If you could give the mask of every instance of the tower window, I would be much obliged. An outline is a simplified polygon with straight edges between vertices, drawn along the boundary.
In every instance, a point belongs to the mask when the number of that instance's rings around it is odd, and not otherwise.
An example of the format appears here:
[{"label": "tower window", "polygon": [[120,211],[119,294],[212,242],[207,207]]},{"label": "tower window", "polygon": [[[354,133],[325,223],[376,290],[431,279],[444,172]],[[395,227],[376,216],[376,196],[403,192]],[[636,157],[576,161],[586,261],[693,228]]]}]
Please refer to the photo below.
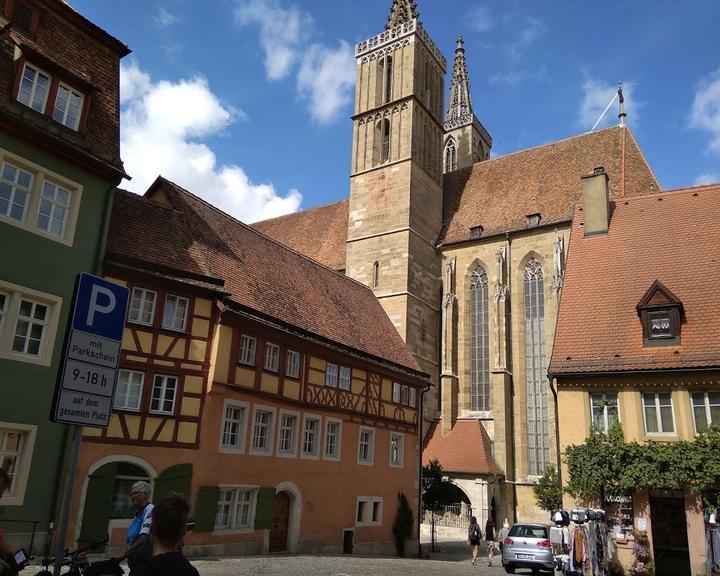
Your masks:
[{"label": "tower window", "polygon": [[388,55],[379,60],[378,67],[377,88],[378,104],[386,104],[392,100],[393,68],[393,57]]},{"label": "tower window", "polygon": [[375,261],[373,265],[372,284],[373,288],[377,288],[379,286],[380,274],[380,269],[379,262]]},{"label": "tower window", "polygon": [[451,172],[457,170],[457,152],[456,143],[454,138],[449,138],[446,143],[445,148],[445,172]]},{"label": "tower window", "polygon": [[373,159],[373,165],[378,165],[388,162],[390,158],[390,121],[387,119],[383,119],[376,124],[375,133],[375,141]]}]

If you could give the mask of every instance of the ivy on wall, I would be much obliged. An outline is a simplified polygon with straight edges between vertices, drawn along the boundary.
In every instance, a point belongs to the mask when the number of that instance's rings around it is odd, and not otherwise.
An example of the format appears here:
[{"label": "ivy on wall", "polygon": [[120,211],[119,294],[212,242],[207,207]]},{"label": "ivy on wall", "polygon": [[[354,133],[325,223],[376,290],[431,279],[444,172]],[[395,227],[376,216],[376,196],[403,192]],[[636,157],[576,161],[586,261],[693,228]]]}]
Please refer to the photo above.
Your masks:
[{"label": "ivy on wall", "polygon": [[720,425],[712,426],[691,441],[672,441],[626,442],[620,425],[616,424],[606,433],[593,429],[584,443],[567,447],[564,454],[569,473],[569,478],[565,491],[582,502],[590,503],[599,501],[604,494],[627,494],[638,489],[649,489],[690,490],[701,492],[717,488],[720,481]]}]

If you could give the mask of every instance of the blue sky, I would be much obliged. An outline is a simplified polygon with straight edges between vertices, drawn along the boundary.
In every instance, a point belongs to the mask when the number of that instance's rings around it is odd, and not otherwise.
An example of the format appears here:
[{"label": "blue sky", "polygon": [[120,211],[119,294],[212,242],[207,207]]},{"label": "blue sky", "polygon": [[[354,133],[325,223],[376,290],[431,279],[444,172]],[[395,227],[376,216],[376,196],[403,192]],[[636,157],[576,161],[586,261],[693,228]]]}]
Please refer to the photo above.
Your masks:
[{"label": "blue sky", "polygon": [[[122,72],[122,155],[133,181],[124,186],[141,193],[159,172],[247,222],[346,198],[348,193],[354,80],[353,44],[382,31],[392,0],[69,0],[76,10],[127,44],[134,52],[123,60]],[[464,35],[475,113],[493,136],[495,156],[589,131],[612,96],[618,80],[624,81],[628,120],[650,164],[666,189],[720,180],[720,2],[713,0],[608,0],[601,2],[574,0],[417,0],[421,21],[448,60],[448,85],[457,34]],[[617,109],[613,105],[603,125],[616,122]]]}]

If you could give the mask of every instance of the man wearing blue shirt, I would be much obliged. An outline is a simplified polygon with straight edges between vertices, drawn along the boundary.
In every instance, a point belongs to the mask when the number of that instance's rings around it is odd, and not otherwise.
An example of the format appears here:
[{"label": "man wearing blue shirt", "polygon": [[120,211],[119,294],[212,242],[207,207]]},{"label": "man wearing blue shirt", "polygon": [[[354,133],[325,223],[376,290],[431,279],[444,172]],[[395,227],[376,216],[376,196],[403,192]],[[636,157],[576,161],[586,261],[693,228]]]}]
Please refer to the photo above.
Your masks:
[{"label": "man wearing blue shirt", "polygon": [[116,559],[119,563],[126,558],[131,571],[142,562],[152,557],[152,546],[150,542],[150,534],[153,505],[150,501],[150,485],[146,482],[140,481],[132,484],[130,497],[132,504],[136,511],[135,517],[128,528],[127,539],[127,549],[123,555]]}]

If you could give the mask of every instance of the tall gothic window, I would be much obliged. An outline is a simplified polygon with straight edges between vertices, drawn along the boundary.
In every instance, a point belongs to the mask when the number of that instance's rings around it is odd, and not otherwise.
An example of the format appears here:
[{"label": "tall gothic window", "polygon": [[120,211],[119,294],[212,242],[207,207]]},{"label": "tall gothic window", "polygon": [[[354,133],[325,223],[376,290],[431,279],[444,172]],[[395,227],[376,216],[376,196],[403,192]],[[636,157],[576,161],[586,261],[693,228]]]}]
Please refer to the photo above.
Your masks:
[{"label": "tall gothic window", "polygon": [[373,155],[373,165],[375,166],[389,161],[390,157],[390,120],[386,118],[376,123],[375,128],[375,135]]},{"label": "tall gothic window", "polygon": [[457,170],[457,151],[455,139],[451,137],[447,140],[445,148],[445,172],[451,172]]},{"label": "tall gothic window", "polygon": [[372,276],[372,284],[373,288],[377,288],[379,286],[380,276],[380,266],[378,261],[375,261],[373,265]]},{"label": "tall gothic window", "polygon": [[541,263],[533,257],[525,267],[524,274],[525,360],[527,399],[528,456],[529,475],[541,475],[550,462],[548,404],[545,355],[545,319],[544,306],[543,271]]},{"label": "tall gothic window", "polygon": [[491,406],[489,354],[488,301],[488,275],[481,265],[473,271],[470,287],[470,300],[471,360],[471,410],[490,410]]},{"label": "tall gothic window", "polygon": [[388,103],[392,100],[393,68],[393,57],[388,55],[378,61],[378,73],[376,82],[377,104],[379,105]]}]

